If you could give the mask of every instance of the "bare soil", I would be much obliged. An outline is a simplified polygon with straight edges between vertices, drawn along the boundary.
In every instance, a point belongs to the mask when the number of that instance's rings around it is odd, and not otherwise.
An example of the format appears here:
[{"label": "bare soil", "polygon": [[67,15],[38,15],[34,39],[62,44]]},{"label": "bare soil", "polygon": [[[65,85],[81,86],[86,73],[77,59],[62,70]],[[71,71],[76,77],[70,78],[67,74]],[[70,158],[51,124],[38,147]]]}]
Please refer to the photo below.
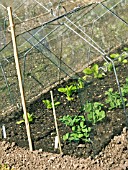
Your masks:
[{"label": "bare soil", "polygon": [[3,141],[4,142],[0,142],[0,163],[3,163],[9,165],[9,167],[13,167],[17,170],[54,170],[52,169],[61,170],[61,169],[68,170],[83,170],[81,169],[88,170],[128,170],[128,131],[125,127],[122,132],[120,136],[115,136],[111,141],[108,146],[107,146],[93,159],[89,158],[85,159],[81,158],[77,158],[65,155],[63,156],[56,154],[46,152],[36,151],[31,152],[27,149],[19,148],[17,145],[16,147],[14,142],[11,144],[7,142]]}]

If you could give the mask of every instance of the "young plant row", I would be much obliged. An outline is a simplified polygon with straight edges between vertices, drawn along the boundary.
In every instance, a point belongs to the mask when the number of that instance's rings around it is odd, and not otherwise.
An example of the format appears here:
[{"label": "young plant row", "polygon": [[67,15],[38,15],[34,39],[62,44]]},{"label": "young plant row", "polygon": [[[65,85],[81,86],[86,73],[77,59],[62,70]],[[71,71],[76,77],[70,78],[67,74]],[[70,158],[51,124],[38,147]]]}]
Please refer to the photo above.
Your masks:
[{"label": "young plant row", "polygon": [[[105,119],[106,115],[105,111],[104,111],[106,107],[110,110],[118,108],[123,108],[123,101],[126,107],[128,106],[127,98],[125,97],[128,97],[128,78],[126,78],[126,83],[121,87],[122,93],[122,99],[121,97],[119,93],[119,92],[116,91],[114,92],[113,88],[109,88],[108,91],[105,92],[106,99],[105,100],[105,104],[103,104],[99,102],[92,102],[86,101],[86,103],[82,106],[80,116],[75,115],[75,116],[66,115],[59,119],[65,124],[65,125],[70,127],[71,128],[71,132],[66,133],[63,137],[63,140],[71,141],[86,142],[91,142],[90,135],[91,131],[93,126],[99,122],[103,121]],[[88,124],[92,125],[89,128]]]},{"label": "young plant row", "polygon": [[[90,135],[92,129],[91,127],[97,123],[102,121],[105,119],[106,115],[105,111],[104,110],[105,106],[106,105],[99,102],[92,102],[86,101],[86,102],[81,108],[81,115],[73,115],[75,116],[66,115],[61,118],[60,117],[60,121],[71,128],[71,132],[69,134],[69,132],[62,136],[64,141],[69,140],[67,141],[87,142],[91,142]],[[122,98],[123,96],[122,100],[119,92],[115,91],[114,93],[113,88],[109,88],[108,91],[105,92],[106,97],[105,102],[108,106],[107,105],[108,110],[110,110],[118,108],[123,108],[123,100],[125,104],[125,106],[128,106],[127,100],[126,97],[128,97],[128,78],[126,78],[126,83],[121,87],[122,93]],[[33,114],[28,113],[28,120],[31,124],[36,118]],[[46,103],[48,109],[52,109],[52,105],[50,101],[44,101],[42,102]],[[25,122],[25,119],[23,114],[23,119],[19,121],[17,121],[17,124],[20,124]],[[55,102],[55,106],[57,106],[61,103],[59,102]],[[91,126],[90,128],[87,124],[90,124]]]},{"label": "young plant row", "polygon": [[[83,77],[84,80],[95,78],[99,78],[100,79],[105,77],[108,70],[108,72],[114,71],[113,70],[113,66],[111,62],[104,62],[103,65],[103,67],[101,67],[97,64],[94,64],[90,67],[88,67],[83,70],[83,72],[85,75]],[[125,47],[122,53],[121,54],[117,53],[112,54],[108,57],[111,57],[109,58],[113,60],[115,67],[119,65],[120,64],[128,64],[128,48]]]},{"label": "young plant row", "polygon": [[[104,68],[99,66],[98,64],[94,64],[90,67],[88,67],[83,70],[84,76],[78,79],[78,81],[73,83],[72,84],[68,86],[68,85],[65,87],[58,88],[58,91],[65,94],[66,95],[66,99],[69,101],[73,100],[74,98],[72,96],[73,94],[78,92],[80,88],[81,89],[84,88],[84,84],[85,80],[94,78],[98,78],[100,79],[105,77],[106,75],[106,71],[111,72],[113,69],[112,63],[104,62]],[[124,64],[128,64],[128,59],[127,61],[128,55],[128,48],[125,47],[122,53],[123,54],[115,53],[110,55],[110,58],[113,59],[116,66],[120,63]],[[50,101],[48,100],[43,100],[43,102],[48,109],[52,109],[52,105]],[[61,103],[59,102],[55,102],[55,106],[59,105]]]},{"label": "young plant row", "polygon": [[[90,135],[92,129],[91,127],[105,118],[106,114],[104,110],[105,106],[105,105],[99,102],[96,102],[92,103],[88,101],[86,101],[85,105],[82,106],[80,116],[75,115],[75,116],[66,115],[64,116],[60,119],[65,125],[70,127],[72,132],[68,133],[67,133],[63,136],[63,140],[74,141],[78,141],[91,142]],[[78,93],[80,89],[84,89],[84,83],[87,78],[105,78],[103,77],[107,75],[102,71],[104,70],[100,68],[98,64],[95,64],[91,67],[89,67],[83,70],[84,76],[71,84],[64,87],[58,88],[58,92],[60,92],[66,95],[66,100],[70,101],[74,100],[73,95],[74,93]],[[106,97],[105,103],[106,103],[108,109],[111,110],[117,108],[122,108],[123,106],[123,102],[127,107],[128,105],[126,97],[127,95],[128,97],[128,78],[126,78],[126,83],[121,87],[122,95],[123,98],[121,98],[119,92],[114,92],[113,88],[109,88],[105,93]],[[126,58],[128,55],[128,48],[124,48],[124,50],[122,54],[111,54],[110,57],[111,59],[115,60],[115,64],[120,63],[126,64],[128,61]],[[47,100],[42,100],[47,109],[52,109],[52,103],[50,100],[46,99]],[[104,66],[108,69],[105,69],[109,72],[113,70],[113,67],[111,63],[104,62]],[[28,120],[30,123],[34,122],[34,118],[35,120],[36,118],[32,112],[32,114],[28,113]],[[55,108],[56,107],[58,107],[61,103],[58,101],[54,101]],[[17,122],[17,124],[20,124],[25,122],[24,118],[24,114],[23,119]],[[92,125],[89,127],[86,125],[88,124]]]}]

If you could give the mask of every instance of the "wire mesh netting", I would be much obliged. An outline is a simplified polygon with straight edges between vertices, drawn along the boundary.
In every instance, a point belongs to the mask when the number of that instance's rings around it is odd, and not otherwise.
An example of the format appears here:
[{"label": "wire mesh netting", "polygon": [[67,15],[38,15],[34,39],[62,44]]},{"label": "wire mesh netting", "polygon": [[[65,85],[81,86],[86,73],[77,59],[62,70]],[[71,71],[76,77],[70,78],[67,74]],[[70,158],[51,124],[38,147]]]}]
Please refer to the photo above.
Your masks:
[{"label": "wire mesh netting", "polygon": [[[43,1],[32,0],[27,2],[23,0],[20,5],[17,1],[13,1],[13,15],[15,24],[17,45],[22,75],[26,101],[28,103],[35,99],[47,89],[59,82],[67,77],[77,78],[79,77],[76,73],[80,71],[99,57],[106,59],[108,53],[117,47],[125,45],[128,40],[128,19],[127,15],[128,7],[128,0],[119,0],[121,1],[113,0],[114,1],[108,0],[97,3],[93,3],[88,5],[79,5],[79,1],[70,6],[70,2],[64,1],[60,3]],[[0,49],[0,93],[1,97],[0,106],[0,111],[3,113],[7,112],[15,108],[20,107],[20,96],[17,78],[13,53],[12,43],[10,40],[10,35],[8,27],[8,18],[4,3],[1,3],[1,17],[0,34],[1,40]],[[24,6],[28,3],[26,7]]]}]

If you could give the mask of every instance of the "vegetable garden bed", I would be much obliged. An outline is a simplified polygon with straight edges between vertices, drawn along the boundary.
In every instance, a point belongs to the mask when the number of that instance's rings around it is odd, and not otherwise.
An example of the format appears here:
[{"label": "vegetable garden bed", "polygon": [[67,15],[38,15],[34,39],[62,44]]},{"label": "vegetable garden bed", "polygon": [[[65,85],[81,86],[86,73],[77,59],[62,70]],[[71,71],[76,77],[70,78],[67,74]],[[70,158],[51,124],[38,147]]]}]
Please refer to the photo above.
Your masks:
[{"label": "vegetable garden bed", "polygon": [[[122,130],[126,125],[128,118],[127,110],[128,101],[128,64],[127,62],[128,48],[126,48],[119,54],[112,54],[111,57],[114,61],[118,78],[122,92],[122,99],[119,93],[117,83],[113,69],[111,64],[108,64],[107,67],[108,71],[104,72],[99,68],[106,64],[104,61],[93,64],[89,67],[85,69],[82,73],[78,73],[80,78],[76,80],[70,79],[66,82],[63,83],[52,89],[53,92],[57,118],[62,148],[64,154],[74,155],[78,157],[86,157],[90,156],[93,157],[99,153],[110,141],[115,135],[120,134]],[[54,141],[56,134],[52,109],[50,93],[49,91],[48,93],[44,94],[37,100],[29,105],[27,109],[31,118],[30,123],[31,133],[34,149],[42,149],[42,151],[46,151],[50,152],[59,153],[59,149],[54,149]],[[5,124],[7,136],[6,140],[10,142],[14,141],[18,145],[22,147],[28,147],[28,143],[27,138],[22,112],[11,113],[8,117],[0,117],[0,123]],[[126,108],[122,107],[125,105]]]}]

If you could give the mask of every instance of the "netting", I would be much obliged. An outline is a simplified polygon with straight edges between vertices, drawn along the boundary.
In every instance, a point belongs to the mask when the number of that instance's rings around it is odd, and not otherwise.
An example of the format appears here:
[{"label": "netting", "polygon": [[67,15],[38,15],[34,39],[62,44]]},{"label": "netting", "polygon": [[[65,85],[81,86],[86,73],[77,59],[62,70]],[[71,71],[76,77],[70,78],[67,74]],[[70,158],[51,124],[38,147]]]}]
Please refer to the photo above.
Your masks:
[{"label": "netting", "polygon": [[[128,0],[123,1],[123,0],[118,1],[116,0],[108,0],[97,3],[93,3],[88,5],[77,5],[79,1],[72,5],[66,1],[58,3],[49,1],[44,2],[33,0],[29,2],[23,1],[20,3],[13,1],[13,11],[16,33],[16,38],[21,69],[26,101],[29,103],[34,100],[54,85],[54,86],[62,80],[70,77],[74,79],[79,78],[78,72],[83,70],[88,65],[99,59],[99,57],[108,60],[107,56],[110,52],[118,47],[123,46],[128,42],[128,19],[127,15],[128,7]],[[1,4],[0,32],[1,40],[0,48],[1,46],[0,55],[0,93],[1,97],[0,106],[0,111],[3,113],[19,108],[21,106],[19,89],[15,67],[12,44],[10,40],[10,34],[8,31],[8,18],[6,9],[4,4]]]}]

